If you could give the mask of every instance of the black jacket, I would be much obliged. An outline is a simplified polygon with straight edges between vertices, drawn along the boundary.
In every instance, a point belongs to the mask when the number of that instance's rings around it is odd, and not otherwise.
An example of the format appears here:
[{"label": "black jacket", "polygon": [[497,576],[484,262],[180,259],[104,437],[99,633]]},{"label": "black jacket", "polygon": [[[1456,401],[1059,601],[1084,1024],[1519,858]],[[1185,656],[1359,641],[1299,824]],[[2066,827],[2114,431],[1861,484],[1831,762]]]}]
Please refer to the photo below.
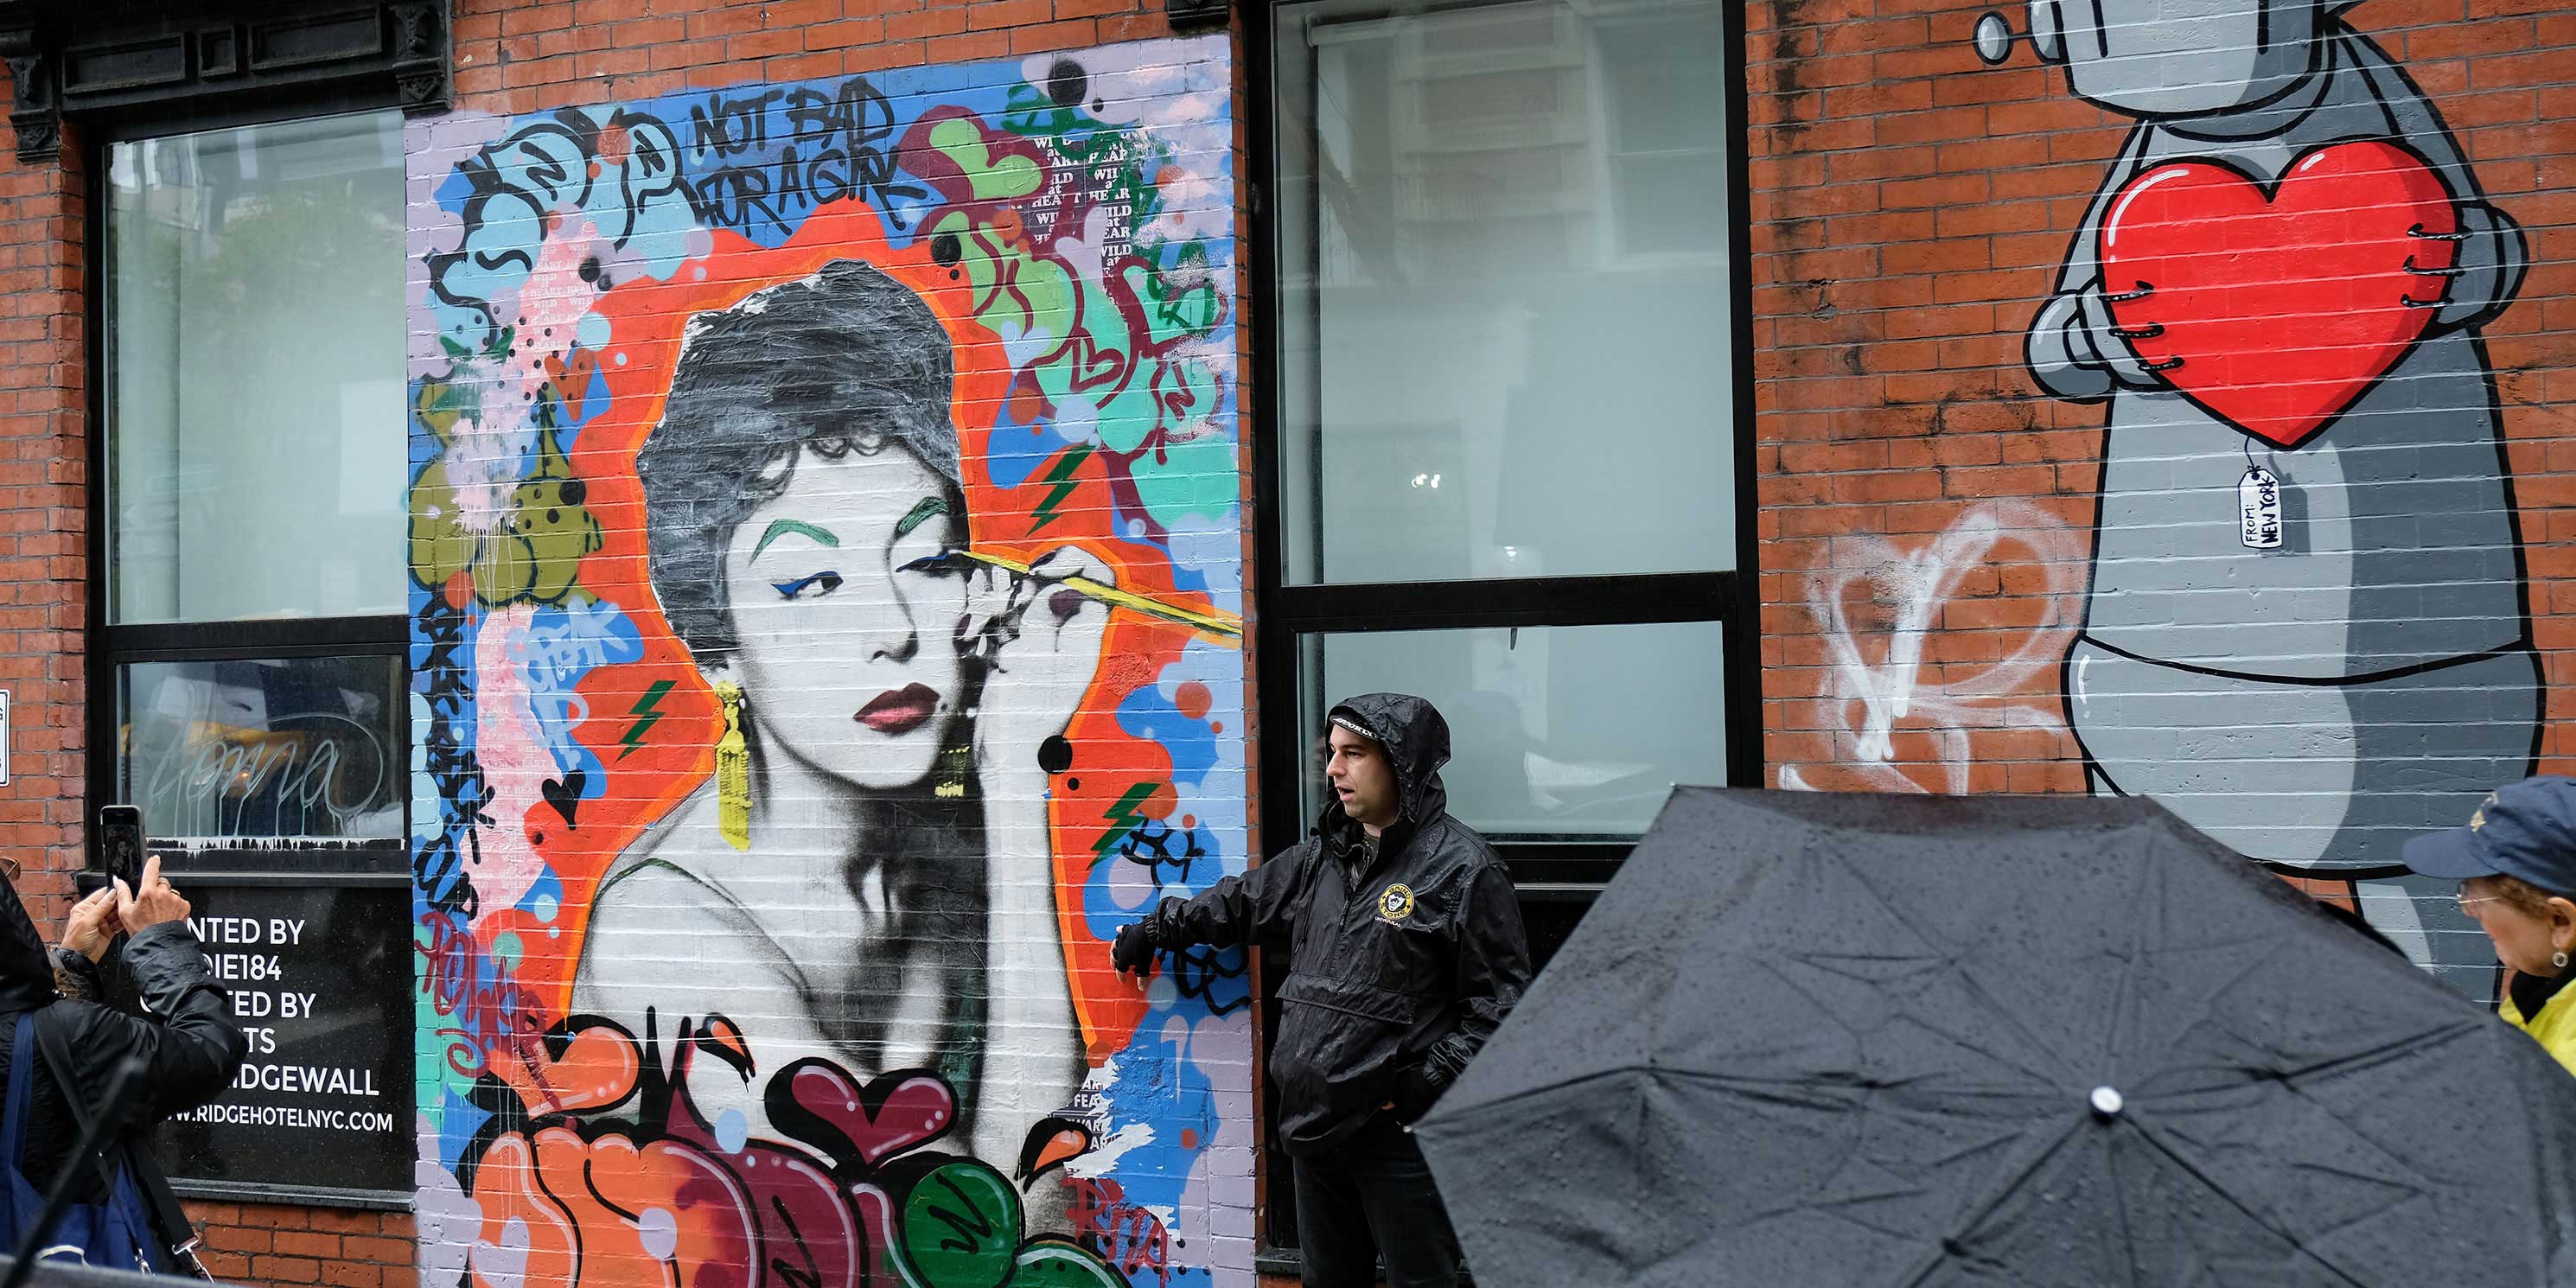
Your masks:
[{"label": "black jacket", "polygon": [[[87,1000],[58,1000],[57,964],[83,989],[97,996],[96,967],[79,954],[65,950],[49,954],[13,888],[0,876],[0,1090],[15,1059],[42,1056],[13,1050],[15,1021],[22,1011],[51,1007],[39,1024],[58,1024],[76,1067],[68,1071],[72,1083],[88,1092],[93,1108],[127,1055],[143,1056],[147,1071],[140,1094],[131,1099],[117,1126],[118,1143],[138,1143],[162,1120],[214,1100],[229,1086],[245,1055],[245,1039],[231,1016],[228,995],[212,981],[199,940],[183,921],[150,927],[125,942],[122,960],[151,1019],[137,1018]],[[50,1070],[39,1067],[32,1080],[23,1172],[36,1186],[48,1185],[79,1134]],[[98,1201],[97,1170],[86,1169],[73,1193],[76,1201]]]},{"label": "black jacket", "polygon": [[1277,1037],[1269,1052],[1269,1071],[1278,1088],[1283,1145],[1293,1156],[1319,1153],[1358,1129],[1391,1099],[1405,1122],[1427,1110],[1492,1034],[1529,982],[1529,956],[1516,898],[1504,865],[1480,835],[1448,814],[1438,770],[1450,755],[1447,724],[1428,702],[1407,695],[1370,694],[1333,708],[1332,715],[1359,723],[1385,748],[1397,778],[1401,818],[1383,832],[1377,857],[1352,883],[1346,871],[1365,854],[1363,830],[1333,802],[1307,841],[1191,899],[1167,898],[1152,916],[1155,941],[1163,947],[1286,940],[1290,948]]}]

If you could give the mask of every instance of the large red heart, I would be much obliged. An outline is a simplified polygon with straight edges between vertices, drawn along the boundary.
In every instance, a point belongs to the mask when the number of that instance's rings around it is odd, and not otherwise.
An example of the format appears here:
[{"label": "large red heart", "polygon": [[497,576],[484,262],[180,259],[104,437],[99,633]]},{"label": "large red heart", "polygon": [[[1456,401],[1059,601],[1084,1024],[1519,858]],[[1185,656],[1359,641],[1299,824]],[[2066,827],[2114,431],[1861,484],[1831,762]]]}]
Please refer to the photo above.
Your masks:
[{"label": "large red heart", "polygon": [[2315,436],[2396,366],[2429,325],[2455,258],[2456,214],[2442,182],[2417,154],[2391,141],[2326,145],[2296,159],[2269,196],[2257,181],[2221,161],[2201,160],[2162,164],[2135,177],[2115,198],[2101,233],[2100,255],[2113,318],[2136,353],[2184,397],[2239,428],[2285,448]]}]

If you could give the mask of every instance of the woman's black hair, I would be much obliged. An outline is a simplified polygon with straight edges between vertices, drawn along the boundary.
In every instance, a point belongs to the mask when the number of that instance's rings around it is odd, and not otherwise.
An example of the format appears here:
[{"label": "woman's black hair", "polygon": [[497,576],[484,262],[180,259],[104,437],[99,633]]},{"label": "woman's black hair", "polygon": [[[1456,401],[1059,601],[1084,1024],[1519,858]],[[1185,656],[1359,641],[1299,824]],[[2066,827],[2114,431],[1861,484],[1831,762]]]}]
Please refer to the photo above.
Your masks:
[{"label": "woman's black hair", "polygon": [[758,506],[785,490],[804,451],[828,458],[902,447],[947,481],[952,522],[963,524],[958,438],[950,413],[954,358],[946,331],[920,296],[869,263],[842,259],[809,277],[765,288],[727,309],[695,316],[687,325],[663,414],[638,454],[637,472],[645,494],[648,572],[666,620],[701,665],[722,663],[738,645],[725,584],[724,555],[736,529]]}]

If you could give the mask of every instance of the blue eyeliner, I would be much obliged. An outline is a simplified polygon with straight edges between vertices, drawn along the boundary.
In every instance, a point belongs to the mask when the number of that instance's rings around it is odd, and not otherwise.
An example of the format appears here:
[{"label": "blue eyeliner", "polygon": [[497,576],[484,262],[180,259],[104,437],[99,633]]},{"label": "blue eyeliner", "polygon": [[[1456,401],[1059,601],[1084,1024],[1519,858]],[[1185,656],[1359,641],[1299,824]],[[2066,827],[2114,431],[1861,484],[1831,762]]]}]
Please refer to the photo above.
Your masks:
[{"label": "blue eyeliner", "polygon": [[842,579],[836,572],[827,571],[813,574],[796,581],[773,583],[773,587],[783,598],[792,599],[803,589],[819,581],[826,583],[824,589],[827,593],[838,589]]},{"label": "blue eyeliner", "polygon": [[950,549],[917,558],[899,567],[897,571],[955,572],[961,570],[966,562],[956,550]]}]

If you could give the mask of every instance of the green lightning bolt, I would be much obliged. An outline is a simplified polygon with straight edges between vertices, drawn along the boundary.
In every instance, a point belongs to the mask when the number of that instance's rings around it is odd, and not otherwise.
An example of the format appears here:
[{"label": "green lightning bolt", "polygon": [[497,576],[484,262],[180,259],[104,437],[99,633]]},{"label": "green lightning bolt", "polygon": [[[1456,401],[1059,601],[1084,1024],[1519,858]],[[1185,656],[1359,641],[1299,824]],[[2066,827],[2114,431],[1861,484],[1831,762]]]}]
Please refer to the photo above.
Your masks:
[{"label": "green lightning bolt", "polygon": [[1094,843],[1095,854],[1102,856],[1138,825],[1142,818],[1135,811],[1160,785],[1149,781],[1132,785],[1101,817],[1111,825]]},{"label": "green lightning bolt", "polygon": [[1056,485],[1035,508],[1035,520],[1029,531],[1033,534],[1047,526],[1059,516],[1055,509],[1079,484],[1071,475],[1093,450],[1089,444],[1079,444],[1059,456],[1042,481]]},{"label": "green lightning bolt", "polygon": [[621,739],[624,750],[620,752],[620,760],[637,748],[646,732],[665,715],[656,709],[656,705],[675,685],[675,681],[664,679],[652,684],[629,711],[639,719],[626,730]]}]

